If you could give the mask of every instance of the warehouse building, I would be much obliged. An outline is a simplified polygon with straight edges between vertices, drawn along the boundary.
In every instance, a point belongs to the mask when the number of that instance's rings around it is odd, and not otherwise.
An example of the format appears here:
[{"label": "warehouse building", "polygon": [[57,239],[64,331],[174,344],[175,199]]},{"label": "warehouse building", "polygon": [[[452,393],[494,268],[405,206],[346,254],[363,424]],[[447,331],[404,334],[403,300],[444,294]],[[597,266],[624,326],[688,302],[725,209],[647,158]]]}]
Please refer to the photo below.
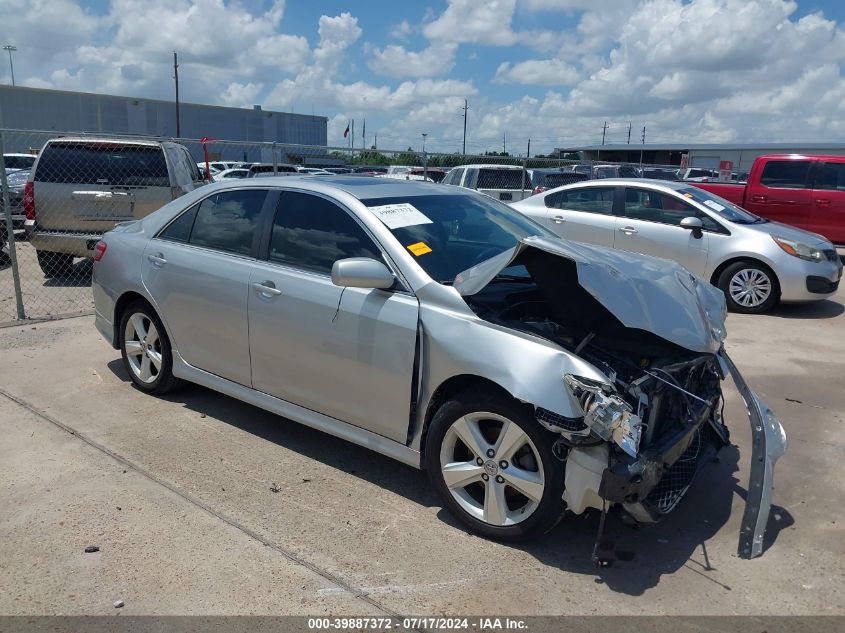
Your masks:
[{"label": "warehouse building", "polygon": [[730,161],[735,172],[748,172],[756,157],[769,154],[788,154],[845,155],[845,143],[828,143],[807,142],[803,143],[759,143],[737,144],[617,144],[595,145],[559,148],[554,151],[560,155],[576,153],[583,160],[637,163],[680,166],[687,155],[686,166],[718,170],[722,161]]},{"label": "warehouse building", "polygon": [[[169,101],[3,85],[0,89],[0,128],[23,130],[139,135],[171,138],[176,136],[176,108],[174,102]],[[237,143],[259,142],[305,145],[311,148],[277,155],[278,161],[311,164],[332,164],[338,161],[328,158],[324,149],[327,144],[327,117],[262,110],[259,105],[249,109],[184,103],[179,108],[180,138],[199,139],[205,137],[235,142],[210,145],[213,159],[272,162],[272,150]],[[9,143],[23,142],[25,135],[13,134],[6,143],[5,152],[29,151],[32,147],[12,147]],[[198,143],[185,143],[198,161],[202,159],[202,149]],[[40,136],[29,135],[31,146],[41,140]]]}]

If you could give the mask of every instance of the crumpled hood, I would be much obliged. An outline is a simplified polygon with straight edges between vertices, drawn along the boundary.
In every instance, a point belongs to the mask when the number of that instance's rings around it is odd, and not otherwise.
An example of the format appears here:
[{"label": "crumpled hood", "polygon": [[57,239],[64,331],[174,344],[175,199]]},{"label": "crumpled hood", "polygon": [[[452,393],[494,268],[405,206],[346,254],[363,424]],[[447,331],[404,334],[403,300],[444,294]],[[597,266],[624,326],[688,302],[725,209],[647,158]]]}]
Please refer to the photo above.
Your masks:
[{"label": "crumpled hood", "polygon": [[454,287],[462,296],[471,296],[484,288],[523,251],[532,248],[575,261],[579,284],[627,327],[646,330],[689,350],[707,353],[717,353],[725,336],[726,305],[723,293],[678,264],[668,260],[560,239],[533,236],[524,239],[516,246],[461,273],[455,278]]}]

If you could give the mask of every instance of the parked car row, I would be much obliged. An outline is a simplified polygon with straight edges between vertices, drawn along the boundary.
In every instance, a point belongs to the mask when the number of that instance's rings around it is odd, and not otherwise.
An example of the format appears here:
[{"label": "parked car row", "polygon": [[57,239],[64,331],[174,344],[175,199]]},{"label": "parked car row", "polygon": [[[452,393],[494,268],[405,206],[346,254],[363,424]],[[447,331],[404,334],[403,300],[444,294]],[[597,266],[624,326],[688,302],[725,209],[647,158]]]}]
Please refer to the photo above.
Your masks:
[{"label": "parked car row", "polygon": [[[96,328],[120,353],[128,376],[140,391],[162,395],[185,381],[197,383],[425,470],[445,507],[470,530],[487,538],[517,541],[549,530],[563,514],[617,508],[630,523],[650,523],[679,508],[695,477],[729,441],[721,383],[731,374],[747,406],[753,441],[738,552],[743,559],[761,555],[771,502],[774,464],[786,449],[785,433],[772,411],[752,392],[724,350],[724,295],[674,262],[563,239],[514,208],[467,188],[392,178],[329,176],[220,181],[190,192],[140,220],[115,226],[94,246],[93,283]],[[489,166],[464,166],[461,182],[500,192],[502,183],[487,182]],[[556,196],[559,188],[533,198]]]}]

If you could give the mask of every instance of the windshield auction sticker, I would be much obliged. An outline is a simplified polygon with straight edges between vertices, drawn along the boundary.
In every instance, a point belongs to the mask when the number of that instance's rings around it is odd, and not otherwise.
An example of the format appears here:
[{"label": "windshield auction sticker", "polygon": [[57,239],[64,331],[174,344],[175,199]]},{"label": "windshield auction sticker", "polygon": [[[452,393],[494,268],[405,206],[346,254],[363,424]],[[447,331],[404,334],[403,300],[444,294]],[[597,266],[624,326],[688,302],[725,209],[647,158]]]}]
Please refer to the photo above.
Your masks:
[{"label": "windshield auction sticker", "polygon": [[369,207],[370,211],[374,213],[389,229],[397,229],[405,227],[433,223],[432,221],[413,205],[406,203],[400,203]]}]

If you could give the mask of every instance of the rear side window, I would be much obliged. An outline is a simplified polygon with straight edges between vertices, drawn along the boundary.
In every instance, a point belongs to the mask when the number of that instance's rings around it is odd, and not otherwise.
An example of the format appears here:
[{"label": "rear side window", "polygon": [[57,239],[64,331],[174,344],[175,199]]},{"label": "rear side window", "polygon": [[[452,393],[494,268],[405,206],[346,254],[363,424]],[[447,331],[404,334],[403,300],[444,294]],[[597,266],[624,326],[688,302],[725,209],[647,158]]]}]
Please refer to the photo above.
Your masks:
[{"label": "rear side window", "polygon": [[546,196],[544,202],[547,207],[560,209],[571,210],[608,215],[613,215],[613,203],[615,192],[615,187],[586,187],[557,192]]},{"label": "rear side window", "polygon": [[483,168],[479,170],[476,188],[481,189],[527,189],[531,187],[526,182],[523,182],[523,174],[522,170],[516,169],[487,169]]},{"label": "rear side window", "polygon": [[189,240],[192,245],[200,246],[240,255],[250,255],[257,230],[260,215],[267,194],[267,190],[245,190],[221,192],[202,201],[197,210]]},{"label": "rear side window", "polygon": [[828,190],[845,191],[845,163],[824,163],[818,173],[816,188],[821,189]]},{"label": "rear side window", "polygon": [[797,160],[781,161],[774,160],[766,163],[761,176],[761,184],[769,187],[778,188],[806,188],[807,184],[807,178],[811,161],[801,161]]},{"label": "rear side window", "polygon": [[198,203],[183,213],[170,223],[158,236],[159,238],[180,243],[186,243],[189,241],[191,232],[199,206]]},{"label": "rear side window", "polygon": [[284,192],[281,197],[273,226],[269,254],[269,260],[329,275],[336,260],[353,257],[366,257],[381,260],[381,252],[362,228],[344,209],[321,197],[304,193]]},{"label": "rear side window", "polygon": [[3,162],[6,169],[27,169],[31,168],[35,160],[35,156],[15,156],[3,155]]},{"label": "rear side window", "polygon": [[123,145],[114,143],[49,143],[43,151],[38,162],[34,179],[41,182],[135,186],[170,186],[167,166],[162,148],[158,146]]}]

